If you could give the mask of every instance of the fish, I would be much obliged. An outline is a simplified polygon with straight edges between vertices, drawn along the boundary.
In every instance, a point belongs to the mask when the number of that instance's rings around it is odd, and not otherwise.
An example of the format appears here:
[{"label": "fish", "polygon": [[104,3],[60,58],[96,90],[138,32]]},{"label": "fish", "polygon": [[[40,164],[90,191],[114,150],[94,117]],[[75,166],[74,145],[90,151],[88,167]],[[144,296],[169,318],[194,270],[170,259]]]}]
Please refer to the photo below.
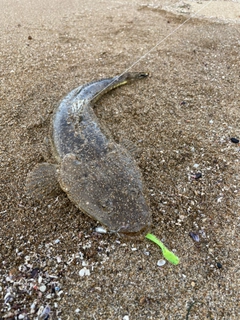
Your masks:
[{"label": "fish", "polygon": [[37,165],[27,176],[26,185],[27,192],[32,196],[41,199],[48,195],[56,194],[59,190],[63,190],[71,201],[84,213],[96,220],[110,231],[126,234],[139,234],[150,228],[152,222],[150,210],[144,195],[144,186],[141,171],[130,151],[124,146],[114,140],[108,130],[99,120],[93,110],[94,103],[104,94],[118,87],[139,79],[147,78],[148,73],[138,72],[128,72],[118,76],[94,81],[80,86],[72,90],[60,103],[54,111],[50,131],[50,137],[52,153],[55,163],[44,162]]}]

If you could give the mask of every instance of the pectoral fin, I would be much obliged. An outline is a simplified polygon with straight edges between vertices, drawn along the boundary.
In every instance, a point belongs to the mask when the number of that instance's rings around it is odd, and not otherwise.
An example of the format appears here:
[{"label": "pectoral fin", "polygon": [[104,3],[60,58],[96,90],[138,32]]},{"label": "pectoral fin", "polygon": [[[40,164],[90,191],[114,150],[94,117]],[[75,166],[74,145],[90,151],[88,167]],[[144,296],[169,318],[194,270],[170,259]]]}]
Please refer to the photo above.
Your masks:
[{"label": "pectoral fin", "polygon": [[137,145],[133,142],[127,139],[123,138],[120,141],[120,143],[130,154],[133,158],[135,158],[140,154],[140,150]]},{"label": "pectoral fin", "polygon": [[52,164],[46,163],[42,163],[37,165],[36,166],[29,174],[28,174],[26,182],[26,188],[27,194],[29,194],[33,197],[39,200],[41,200],[46,197],[56,195],[60,193],[61,189],[57,179],[57,166]]}]

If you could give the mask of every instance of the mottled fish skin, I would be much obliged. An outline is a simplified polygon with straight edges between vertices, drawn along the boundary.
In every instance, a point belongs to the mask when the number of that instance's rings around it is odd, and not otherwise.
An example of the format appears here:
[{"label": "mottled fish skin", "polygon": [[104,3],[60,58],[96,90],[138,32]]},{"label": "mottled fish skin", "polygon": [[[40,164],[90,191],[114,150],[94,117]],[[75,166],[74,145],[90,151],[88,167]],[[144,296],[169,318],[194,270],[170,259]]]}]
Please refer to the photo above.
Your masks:
[{"label": "mottled fish skin", "polygon": [[151,217],[149,209],[144,198],[141,173],[135,161],[125,148],[115,142],[100,123],[93,110],[92,103],[99,99],[105,93],[117,87],[132,81],[146,77],[147,73],[127,73],[118,77],[110,78],[97,81],[79,87],[70,92],[62,101],[54,113],[52,125],[52,140],[53,152],[59,165],[58,176],[58,180],[62,189],[66,192],[70,200],[81,210],[91,217],[97,220],[110,229],[108,230],[125,233],[137,233],[148,228],[151,224]]}]

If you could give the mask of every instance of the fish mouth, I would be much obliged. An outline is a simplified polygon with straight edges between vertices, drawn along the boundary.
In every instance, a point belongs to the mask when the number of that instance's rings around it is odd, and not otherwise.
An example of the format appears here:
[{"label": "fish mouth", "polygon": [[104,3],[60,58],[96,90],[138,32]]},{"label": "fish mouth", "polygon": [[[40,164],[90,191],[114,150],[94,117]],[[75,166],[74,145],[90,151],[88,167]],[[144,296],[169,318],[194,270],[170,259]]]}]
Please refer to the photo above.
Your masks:
[{"label": "fish mouth", "polygon": [[150,218],[149,221],[141,226],[137,225],[133,226],[124,226],[113,232],[115,232],[119,234],[119,235],[127,239],[130,238],[128,239],[136,238],[141,239],[145,238],[146,234],[150,232],[152,228],[152,222]]}]

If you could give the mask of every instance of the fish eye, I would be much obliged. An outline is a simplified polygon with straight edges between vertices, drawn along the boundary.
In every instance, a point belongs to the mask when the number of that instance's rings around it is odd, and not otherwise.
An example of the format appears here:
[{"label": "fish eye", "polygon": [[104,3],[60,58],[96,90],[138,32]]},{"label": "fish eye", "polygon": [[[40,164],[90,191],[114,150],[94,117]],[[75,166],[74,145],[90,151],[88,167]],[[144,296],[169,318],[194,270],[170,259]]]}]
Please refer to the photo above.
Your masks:
[{"label": "fish eye", "polygon": [[111,200],[109,199],[102,199],[100,202],[101,207],[104,211],[109,212],[111,212],[113,210],[112,205],[113,204]]},{"label": "fish eye", "polygon": [[134,196],[139,196],[140,192],[139,190],[135,188],[131,188],[130,191],[131,195]]}]

